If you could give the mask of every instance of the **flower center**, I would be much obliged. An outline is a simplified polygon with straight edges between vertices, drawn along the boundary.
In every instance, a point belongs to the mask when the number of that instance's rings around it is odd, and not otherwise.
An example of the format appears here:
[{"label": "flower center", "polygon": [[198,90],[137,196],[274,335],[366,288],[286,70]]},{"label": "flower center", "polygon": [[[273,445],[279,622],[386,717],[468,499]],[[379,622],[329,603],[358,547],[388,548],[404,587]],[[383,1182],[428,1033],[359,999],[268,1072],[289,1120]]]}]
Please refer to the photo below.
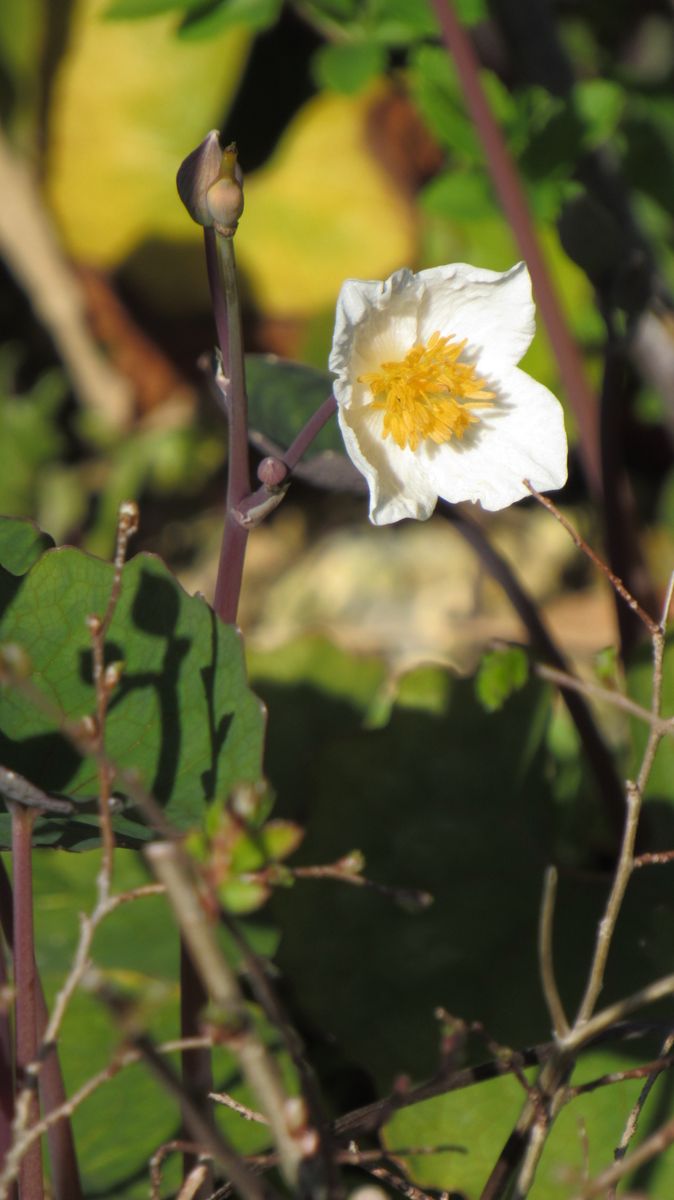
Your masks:
[{"label": "flower center", "polygon": [[438,444],[449,442],[452,437],[462,438],[467,428],[478,419],[473,410],[492,407],[494,393],[484,388],[485,380],[478,377],[472,365],[458,361],[467,341],[457,342],[434,332],[426,344],[415,345],[401,361],[383,362],[378,370],[358,377],[358,381],[367,385],[374,396],[368,407],[384,412],[382,438],[391,437],[401,449],[408,446],[415,452],[421,439],[430,439]]}]

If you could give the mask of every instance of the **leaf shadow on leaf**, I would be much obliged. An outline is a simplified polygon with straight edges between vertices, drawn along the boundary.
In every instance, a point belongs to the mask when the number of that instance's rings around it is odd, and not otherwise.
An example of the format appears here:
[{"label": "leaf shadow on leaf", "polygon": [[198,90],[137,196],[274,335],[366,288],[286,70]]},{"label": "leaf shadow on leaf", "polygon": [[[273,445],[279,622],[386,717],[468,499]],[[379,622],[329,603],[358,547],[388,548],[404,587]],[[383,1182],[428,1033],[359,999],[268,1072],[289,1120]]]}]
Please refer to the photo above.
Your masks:
[{"label": "leaf shadow on leaf", "polygon": [[[375,892],[326,881],[302,881],[274,898],[274,913],[283,932],[277,962],[298,1001],[299,1013],[371,1074],[381,1095],[400,1071],[421,1079],[437,1070],[440,1033],[433,1013],[439,1006],[466,1020],[480,1020],[499,1043],[520,1047],[549,1039],[551,1023],[542,998],[537,950],[537,929],[544,869],[554,858],[556,814],[550,759],[545,738],[551,694],[532,680],[497,713],[486,717],[475,698],[473,681],[450,679],[442,712],[394,703],[387,725],[367,729],[361,710],[299,680],[294,687],[257,679],[256,687],[270,707],[268,775],[277,792],[278,815],[307,821],[307,835],[294,863],[330,863],[356,847],[365,853],[365,875],[383,884],[429,890],[436,902],[428,909],[412,915]],[[628,994],[671,969],[672,957],[666,914],[674,915],[663,876],[640,871],[631,886],[610,961],[601,1005]],[[610,880],[608,870],[567,870],[561,874],[554,934],[555,963],[562,997],[571,1014],[580,998]],[[473,1050],[484,1061],[485,1047]]]},{"label": "leaf shadow on leaf", "polygon": [[[106,727],[106,751],[121,773],[132,769],[179,829],[199,826],[206,805],[241,782],[256,783],[260,777],[264,714],[247,683],[239,635],[232,627],[221,624],[202,598],[188,596],[160,560],[145,554],[129,560],[124,569],[120,596],[106,641],[105,662],[123,661],[125,669],[109,703]],[[96,841],[95,799],[99,790],[95,762],[79,757],[55,728],[64,717],[76,721],[95,710],[90,639],[85,620],[87,613],[105,613],[112,583],[112,566],[76,550],[65,548],[47,552],[26,572],[3,617],[0,640],[21,645],[30,661],[34,684],[55,708],[55,715],[45,712],[18,688],[13,688],[0,716],[4,765],[18,770],[49,792],[58,790],[77,804],[77,818],[43,828],[45,843],[56,841],[71,848],[90,848]],[[114,821],[121,840],[127,845],[147,841],[148,829],[137,810],[131,806]],[[124,785],[120,775],[115,791],[123,805]],[[0,571],[0,595],[4,586],[7,571]]]},{"label": "leaf shadow on leaf", "polygon": [[61,734],[56,731],[32,735],[20,740],[7,738],[0,729],[0,762],[5,766],[23,775],[38,787],[49,793],[57,793],[66,788],[82,759],[78,752]]},{"label": "leaf shadow on leaf", "polygon": [[181,749],[182,732],[178,690],[181,667],[192,646],[189,638],[174,636],[180,613],[176,589],[168,581],[142,570],[131,610],[132,623],[144,633],[165,643],[163,656],[157,670],[133,673],[125,671],[110,703],[110,713],[135,690],[156,689],[160,718],[158,724],[161,734],[155,774],[149,790],[160,803],[172,793],[177,775]]},{"label": "leaf shadow on leaf", "polygon": [[211,660],[200,672],[206,702],[211,753],[211,765],[200,774],[205,796],[213,798],[218,794],[218,769],[221,753],[225,746],[232,726],[233,713],[225,713],[217,721],[214,701],[215,687],[218,671],[218,661],[217,618],[214,611],[210,611],[211,631]]}]

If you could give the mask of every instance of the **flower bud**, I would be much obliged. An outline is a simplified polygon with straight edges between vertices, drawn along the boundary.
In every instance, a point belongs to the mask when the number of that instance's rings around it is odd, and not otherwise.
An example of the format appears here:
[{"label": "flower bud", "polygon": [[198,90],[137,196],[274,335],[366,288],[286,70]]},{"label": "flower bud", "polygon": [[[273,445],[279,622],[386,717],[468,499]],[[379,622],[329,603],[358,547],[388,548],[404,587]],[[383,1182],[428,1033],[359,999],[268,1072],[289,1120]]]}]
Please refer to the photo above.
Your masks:
[{"label": "flower bud", "polygon": [[243,176],[237,160],[236,146],[232,143],[223,152],[218,180],[209,189],[206,196],[207,207],[217,231],[226,236],[233,236],[244,207],[243,186]]},{"label": "flower bud", "polygon": [[232,143],[222,151],[219,134],[213,129],[198,147],[183,162],[177,174],[177,187],[180,198],[195,222],[205,227],[213,227],[226,236],[232,236],[243,210],[243,176],[237,161],[236,146]]}]

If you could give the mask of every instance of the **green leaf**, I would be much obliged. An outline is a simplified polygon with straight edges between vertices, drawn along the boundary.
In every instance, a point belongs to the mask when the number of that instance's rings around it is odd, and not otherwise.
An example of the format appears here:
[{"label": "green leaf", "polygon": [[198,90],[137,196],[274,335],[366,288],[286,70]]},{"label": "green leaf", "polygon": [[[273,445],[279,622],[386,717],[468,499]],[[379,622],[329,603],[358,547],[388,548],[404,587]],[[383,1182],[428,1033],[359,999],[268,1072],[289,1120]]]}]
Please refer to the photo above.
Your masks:
[{"label": "green leaf", "polygon": [[65,379],[59,371],[53,370],[41,375],[30,390],[22,394],[14,394],[13,379],[17,364],[11,347],[4,346],[0,351],[0,511],[7,514],[36,514],[43,473],[63,452],[64,440],[57,421],[57,411],[63,402],[65,394]]},{"label": "green leaf", "polygon": [[476,694],[485,709],[490,712],[500,709],[508,698],[526,684],[528,677],[528,659],[524,649],[513,646],[488,652],[483,655],[476,678]]},{"label": "green leaf", "polygon": [[260,832],[260,838],[266,859],[278,862],[283,860],[295,852],[303,840],[304,832],[302,828],[293,822],[276,819],[268,822]]},{"label": "green leaf", "polygon": [[[124,568],[120,598],[106,641],[106,661],[124,661],[123,677],[111,699],[106,726],[106,749],[119,769],[133,769],[179,829],[200,825],[205,806],[243,782],[256,782],[260,775],[264,722],[261,707],[247,686],[239,635],[233,627],[222,624],[202,599],[188,596],[160,560],[145,553],[132,559]],[[0,610],[7,603],[0,625],[0,641],[21,645],[32,664],[32,683],[65,717],[76,720],[95,711],[90,640],[85,620],[88,614],[105,612],[112,580],[112,566],[76,550],[62,549],[46,552],[25,575],[18,591],[14,577],[0,570]],[[68,796],[86,811],[71,822],[61,822],[59,840],[71,848],[90,843],[95,830],[78,824],[96,811],[97,779],[94,763],[83,759],[59,732],[56,722],[37,709],[16,687],[4,699],[0,729],[0,760],[48,791]],[[148,833],[119,781],[125,838],[144,839]]]},{"label": "green leaf", "polygon": [[221,903],[226,910],[235,915],[245,915],[255,912],[268,900],[271,890],[269,885],[255,881],[246,881],[238,879],[232,879],[218,886],[218,895]]},{"label": "green leaf", "polygon": [[[247,355],[246,360],[246,378],[249,406],[250,426],[286,450],[307,421],[330,395],[332,391],[333,377],[329,372],[280,359],[272,355]],[[330,420],[312,444],[304,457],[305,461],[325,451],[343,452],[343,444],[336,420]]]},{"label": "green leaf", "polygon": [[405,46],[421,38],[438,36],[438,23],[429,0],[415,0],[415,4],[410,4],[408,0],[372,0],[367,13],[367,22],[368,32],[384,44]]},{"label": "green leaf", "polygon": [[281,10],[282,0],[220,0],[220,2],[203,4],[192,13],[188,14],[179,29],[179,37],[184,40],[205,40],[233,26],[242,25],[253,31],[260,31],[272,25],[277,19]]},{"label": "green leaf", "polygon": [[13,575],[18,576],[24,575],[46,550],[55,545],[49,535],[41,531],[33,521],[16,518],[0,517],[0,566]]},{"label": "green leaf", "polygon": [[345,94],[353,94],[360,90],[385,69],[387,58],[385,50],[380,46],[372,42],[328,44],[320,48],[312,59],[312,68],[315,79],[319,87],[329,88]]},{"label": "green leaf", "polygon": [[452,169],[438,175],[425,186],[422,195],[422,203],[426,212],[439,215],[451,220],[474,220],[493,215],[496,209],[493,193],[485,173],[470,170]]},{"label": "green leaf", "polygon": [[451,155],[453,160],[483,166],[483,154],[479,140],[467,112],[455,71],[445,51],[439,47],[423,45],[415,50],[410,61],[410,78],[413,98],[421,114],[441,144]]},{"label": "green leaf", "polygon": [[[522,1085],[510,1075],[446,1095],[398,1113],[386,1127],[385,1140],[389,1147],[422,1144],[429,1147],[449,1142],[464,1146],[469,1153],[446,1153],[402,1158],[412,1179],[422,1189],[440,1189],[476,1198],[481,1192],[503,1144],[511,1132],[526,1099]],[[639,1080],[634,1080],[603,1088],[575,1100],[563,1110],[554,1125],[530,1194],[532,1200],[567,1200],[580,1192],[582,1181],[610,1165],[614,1146],[618,1144],[628,1117],[641,1089]],[[574,1085],[633,1065],[627,1055],[603,1050],[586,1054],[573,1076]]]},{"label": "green leaf", "polygon": [[577,82],[573,94],[574,107],[585,124],[585,139],[588,146],[594,148],[600,145],[614,135],[620,123],[625,107],[625,91],[619,84],[612,81],[598,78]]}]

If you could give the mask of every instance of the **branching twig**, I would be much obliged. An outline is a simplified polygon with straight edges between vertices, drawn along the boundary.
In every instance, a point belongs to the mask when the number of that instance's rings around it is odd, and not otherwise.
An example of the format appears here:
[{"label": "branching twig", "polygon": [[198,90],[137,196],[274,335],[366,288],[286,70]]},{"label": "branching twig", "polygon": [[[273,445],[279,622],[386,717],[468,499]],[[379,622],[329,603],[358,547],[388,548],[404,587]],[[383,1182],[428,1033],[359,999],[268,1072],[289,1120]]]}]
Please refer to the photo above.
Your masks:
[{"label": "branching twig", "polygon": [[93,680],[96,698],[96,715],[94,740],[94,751],[97,764],[99,788],[99,813],[103,850],[101,871],[98,882],[100,900],[108,897],[111,887],[115,844],[110,807],[113,773],[111,765],[105,753],[105,728],[109,699],[120,678],[121,669],[118,663],[105,667],[105,641],[120,597],[122,582],[122,572],[129,540],[138,529],[139,515],[136,503],[128,501],[121,504],[118,515],[113,579],[105,612],[102,618],[94,614],[88,617],[87,622],[92,641],[93,661]]}]

